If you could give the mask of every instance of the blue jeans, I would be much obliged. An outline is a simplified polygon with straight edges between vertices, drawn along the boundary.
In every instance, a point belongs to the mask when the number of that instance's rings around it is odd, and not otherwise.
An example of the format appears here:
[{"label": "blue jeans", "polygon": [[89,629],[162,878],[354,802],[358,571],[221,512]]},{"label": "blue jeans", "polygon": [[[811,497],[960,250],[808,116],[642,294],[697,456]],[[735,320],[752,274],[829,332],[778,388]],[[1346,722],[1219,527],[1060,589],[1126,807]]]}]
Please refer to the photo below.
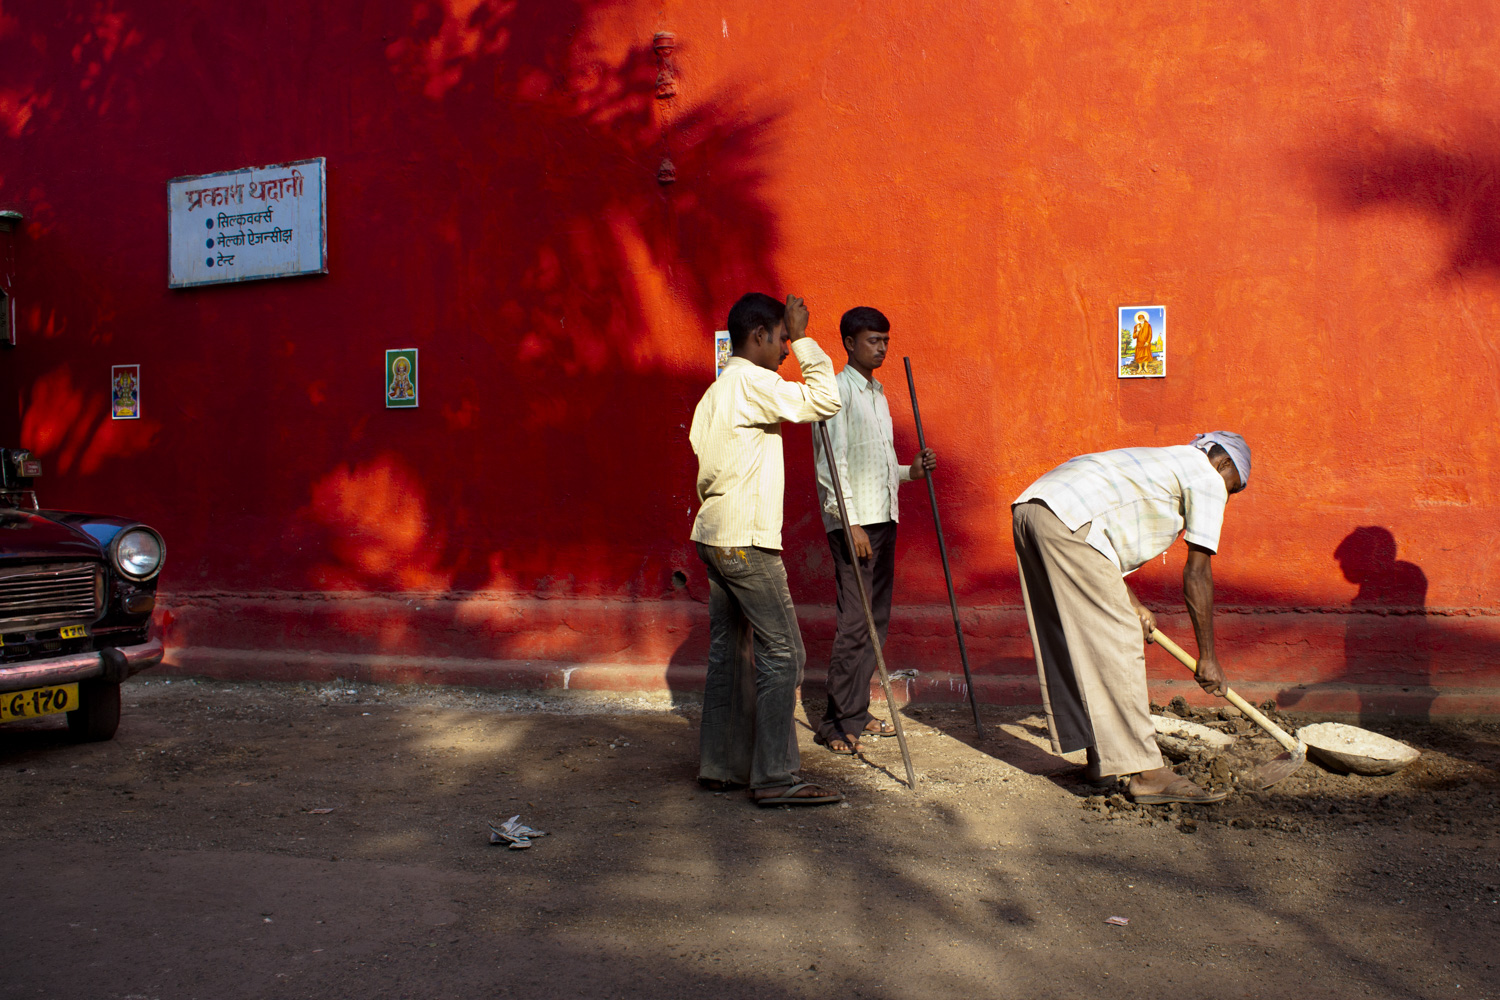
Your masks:
[{"label": "blue jeans", "polygon": [[800,759],[794,724],[796,689],[802,680],[805,652],[780,552],[753,547],[720,548],[697,544],[710,581],[710,644],[700,736],[700,778],[748,785],[752,789],[781,787],[793,784]]}]

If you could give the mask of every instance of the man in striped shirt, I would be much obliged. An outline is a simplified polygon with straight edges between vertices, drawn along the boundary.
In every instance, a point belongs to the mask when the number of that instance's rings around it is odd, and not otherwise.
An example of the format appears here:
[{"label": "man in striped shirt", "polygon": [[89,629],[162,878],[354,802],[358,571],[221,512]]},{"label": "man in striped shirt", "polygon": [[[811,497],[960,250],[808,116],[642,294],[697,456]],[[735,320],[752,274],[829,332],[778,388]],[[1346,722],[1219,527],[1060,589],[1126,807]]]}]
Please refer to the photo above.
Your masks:
[{"label": "man in striped shirt", "polygon": [[1182,588],[1199,647],[1198,684],[1220,695],[1228,684],[1214,647],[1211,557],[1217,552],[1227,497],[1245,488],[1250,474],[1250,451],[1240,434],[1218,431],[1197,435],[1189,445],[1160,448],[1132,448],[1081,456],[1061,465],[1032,484],[1013,504],[1013,528],[1022,585],[1053,748],[1058,754],[1087,749],[1086,776],[1093,780],[1128,774],[1131,797],[1144,804],[1220,801],[1226,793],[1207,791],[1163,765],[1149,714],[1143,641],[1155,627],[1155,618],[1126,584],[1123,577],[1167,550],[1181,533],[1189,549]]},{"label": "man in striped shirt", "polygon": [[[697,405],[688,437],[699,462],[696,493],[701,504],[690,535],[707,570],[710,586],[710,643],[700,736],[699,784],[716,789],[747,785],[757,805],[814,805],[841,801],[841,792],[799,780],[795,772],[800,762],[794,723],[796,693],[805,662],[805,651],[780,552],[784,486],[781,422],[807,423],[833,416],[841,408],[830,357],[805,333],[809,315],[800,298],[789,296],[785,305],[766,295],[750,292],[733,305],[728,319],[733,355]],[[805,383],[786,382],[775,373],[789,352],[796,355]]]},{"label": "man in striped shirt", "polygon": [[827,672],[827,707],[814,739],[836,754],[855,754],[862,736],[894,736],[895,726],[870,714],[870,683],[877,666],[876,651],[870,639],[855,573],[862,574],[879,638],[884,643],[890,615],[894,578],[899,484],[924,477],[936,466],[936,455],[929,449],[919,452],[909,466],[900,464],[894,449],[892,419],[883,388],[873,373],[883,365],[890,341],[890,321],[874,307],[858,307],[843,314],[839,329],[848,360],[837,379],[842,404],[840,413],[826,422],[851,526],[850,532],[858,563],[851,561],[820,435],[814,434],[815,467],[822,514],[834,563],[837,606],[837,628]]}]

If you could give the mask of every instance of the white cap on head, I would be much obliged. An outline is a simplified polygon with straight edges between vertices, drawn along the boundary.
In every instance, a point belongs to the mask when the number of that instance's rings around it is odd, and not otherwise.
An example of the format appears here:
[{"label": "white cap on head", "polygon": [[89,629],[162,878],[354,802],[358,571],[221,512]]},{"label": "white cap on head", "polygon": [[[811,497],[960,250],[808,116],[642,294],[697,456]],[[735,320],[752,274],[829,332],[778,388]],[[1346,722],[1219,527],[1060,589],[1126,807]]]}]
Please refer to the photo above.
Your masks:
[{"label": "white cap on head", "polygon": [[1207,453],[1214,444],[1222,447],[1229,456],[1239,474],[1243,486],[1248,486],[1251,469],[1251,453],[1248,445],[1242,436],[1231,431],[1213,431],[1198,434],[1190,441],[1191,445]]}]

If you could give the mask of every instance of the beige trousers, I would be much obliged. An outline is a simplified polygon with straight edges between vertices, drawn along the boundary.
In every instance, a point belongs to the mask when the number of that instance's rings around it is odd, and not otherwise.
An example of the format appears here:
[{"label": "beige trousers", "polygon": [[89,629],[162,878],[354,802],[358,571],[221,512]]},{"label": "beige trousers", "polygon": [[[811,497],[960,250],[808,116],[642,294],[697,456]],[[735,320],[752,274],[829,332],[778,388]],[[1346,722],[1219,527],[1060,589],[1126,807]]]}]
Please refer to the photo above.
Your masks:
[{"label": "beige trousers", "polygon": [[1142,631],[1119,569],[1105,556],[1087,543],[1089,523],[1072,532],[1042,503],[1031,501],[1013,507],[1013,529],[1024,598],[1054,752],[1065,753],[1092,746],[1098,750],[1103,775],[1130,774],[1163,766],[1149,713]]}]

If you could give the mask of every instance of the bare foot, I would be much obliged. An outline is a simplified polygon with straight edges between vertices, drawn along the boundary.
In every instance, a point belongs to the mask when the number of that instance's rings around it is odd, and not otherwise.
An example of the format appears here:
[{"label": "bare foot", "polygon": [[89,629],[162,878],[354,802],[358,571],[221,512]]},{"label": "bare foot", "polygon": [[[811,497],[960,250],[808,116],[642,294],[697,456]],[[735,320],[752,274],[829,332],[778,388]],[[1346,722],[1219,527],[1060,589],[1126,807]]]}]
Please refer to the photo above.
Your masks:
[{"label": "bare foot", "polygon": [[1154,769],[1140,772],[1130,778],[1130,791],[1133,795],[1138,793],[1149,794],[1162,792],[1180,777],[1169,767],[1164,766]]}]

